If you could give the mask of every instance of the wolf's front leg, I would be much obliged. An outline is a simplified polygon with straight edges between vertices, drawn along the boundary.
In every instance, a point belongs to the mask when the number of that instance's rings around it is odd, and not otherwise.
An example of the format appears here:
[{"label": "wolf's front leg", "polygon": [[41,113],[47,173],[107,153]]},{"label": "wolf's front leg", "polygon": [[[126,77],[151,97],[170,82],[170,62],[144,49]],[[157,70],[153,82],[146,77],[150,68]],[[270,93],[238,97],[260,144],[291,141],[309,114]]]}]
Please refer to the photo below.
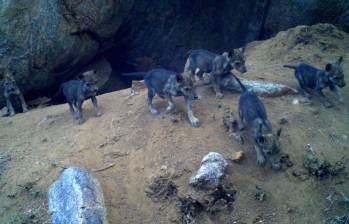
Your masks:
[{"label": "wolf's front leg", "polygon": [[155,95],[154,91],[150,89],[148,91],[147,101],[150,112],[154,115],[158,115],[160,114],[158,110],[155,108],[154,107],[152,102],[153,98]]},{"label": "wolf's front leg", "polygon": [[28,108],[23,95],[22,93],[19,93],[19,97],[20,99],[23,112],[27,112],[28,110]]},{"label": "wolf's front leg", "polygon": [[10,117],[15,115],[16,114],[10,99],[9,100],[9,96],[7,97],[6,98],[6,102],[9,114]]},{"label": "wolf's front leg", "polygon": [[85,119],[83,117],[82,107],[83,101],[79,101],[81,102],[77,102],[77,116],[78,122],[79,124],[83,124],[85,121]]},{"label": "wolf's front leg", "polygon": [[338,102],[343,103],[344,103],[343,97],[339,94],[337,87],[334,85],[330,85],[330,87],[329,87],[331,91],[335,94]]},{"label": "wolf's front leg", "polygon": [[186,98],[187,111],[189,120],[192,126],[197,127],[201,124],[200,123],[199,119],[194,116],[192,110],[192,102],[194,101],[187,99]]},{"label": "wolf's front leg", "polygon": [[333,107],[333,105],[324,94],[321,89],[318,89],[317,91],[321,99],[321,103],[327,108],[329,108]]},{"label": "wolf's front leg", "polygon": [[168,100],[168,105],[166,109],[167,113],[168,112],[172,111],[175,107],[175,105],[171,96],[166,96],[167,102]]},{"label": "wolf's front leg", "polygon": [[264,165],[266,160],[265,159],[265,158],[260,148],[261,147],[259,147],[256,145],[254,145],[254,146],[256,153],[257,157],[257,161],[258,165]]},{"label": "wolf's front leg", "polygon": [[96,117],[100,117],[102,114],[98,109],[97,99],[96,96],[92,96],[91,98],[91,102],[92,101],[95,114]]},{"label": "wolf's front leg", "polygon": [[216,95],[217,100],[218,99],[222,99],[224,96],[221,89],[219,77],[215,76],[213,76],[212,80],[213,84],[213,88]]}]

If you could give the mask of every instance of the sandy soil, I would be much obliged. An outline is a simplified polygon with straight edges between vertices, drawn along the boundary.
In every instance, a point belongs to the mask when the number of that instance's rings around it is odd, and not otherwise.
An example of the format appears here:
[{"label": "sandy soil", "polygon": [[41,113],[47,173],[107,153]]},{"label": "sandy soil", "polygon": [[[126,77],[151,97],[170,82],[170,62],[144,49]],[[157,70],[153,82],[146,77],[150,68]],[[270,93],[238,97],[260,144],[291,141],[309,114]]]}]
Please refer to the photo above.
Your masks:
[{"label": "sandy soil", "polygon": [[[87,122],[80,126],[74,122],[66,105],[53,106],[29,111],[11,118],[0,118],[0,223],[49,223],[46,194],[49,186],[57,178],[64,167],[71,166],[80,166],[90,171],[100,181],[103,188],[110,222],[114,224],[129,223],[179,223],[178,209],[174,201],[155,203],[145,195],[145,190],[151,178],[160,173],[161,168],[172,174],[180,196],[193,190],[188,185],[189,179],[196,171],[203,156],[212,151],[219,152],[227,158],[232,157],[234,152],[241,150],[245,152],[245,158],[240,164],[230,163],[227,176],[237,189],[233,212],[222,212],[214,216],[208,216],[203,213],[197,223],[273,223],[283,224],[298,223],[323,223],[325,219],[326,197],[332,192],[337,190],[349,195],[349,183],[346,176],[335,177],[320,181],[310,177],[303,181],[293,176],[292,171],[303,170],[302,166],[306,145],[311,144],[317,156],[321,157],[333,162],[349,156],[349,95],[347,86],[341,90],[346,104],[340,105],[336,102],[334,108],[324,109],[315,96],[312,104],[291,104],[296,99],[303,99],[299,95],[274,98],[262,98],[267,108],[268,114],[275,130],[279,127],[279,120],[284,117],[289,121],[284,127],[281,140],[284,153],[288,153],[295,166],[279,172],[272,171],[269,167],[260,167],[256,165],[256,157],[250,142],[241,145],[231,139],[223,127],[222,117],[225,107],[237,111],[238,94],[226,92],[224,100],[216,100],[212,91],[208,86],[199,90],[202,99],[194,103],[194,112],[202,122],[201,128],[192,128],[187,120],[183,100],[176,99],[177,109],[170,113],[164,113],[167,104],[161,100],[156,100],[156,106],[162,110],[161,116],[155,117],[150,114],[145,103],[145,89],[138,95],[131,97],[129,89],[100,96],[98,98],[103,117],[94,118],[90,101],[84,105]],[[345,57],[344,72],[349,81],[349,35],[336,30],[331,31],[332,25],[319,25],[312,27],[300,27],[281,33],[271,40],[251,43],[246,50],[248,71],[243,77],[278,82],[297,87],[292,71],[282,68],[282,64],[304,61],[320,66],[340,55]],[[262,202],[255,200],[254,195],[257,184],[267,192],[266,200]],[[94,171],[113,164],[111,168],[101,171]],[[326,91],[333,101],[334,96]]]}]

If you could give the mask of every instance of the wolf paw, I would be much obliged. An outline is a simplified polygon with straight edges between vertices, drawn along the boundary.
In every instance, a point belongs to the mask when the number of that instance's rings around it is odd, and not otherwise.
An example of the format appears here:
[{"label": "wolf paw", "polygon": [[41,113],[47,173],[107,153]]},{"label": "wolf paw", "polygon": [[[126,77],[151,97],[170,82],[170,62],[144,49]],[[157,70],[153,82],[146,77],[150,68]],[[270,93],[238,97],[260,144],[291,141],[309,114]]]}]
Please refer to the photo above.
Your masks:
[{"label": "wolf paw", "polygon": [[257,161],[258,165],[264,165],[265,164],[265,160],[264,156],[257,156]]},{"label": "wolf paw", "polygon": [[216,93],[216,98],[218,99],[222,99],[224,97],[223,93]]},{"label": "wolf paw", "polygon": [[199,119],[195,118],[192,118],[190,121],[191,125],[194,127],[199,127],[200,126],[200,122]]},{"label": "wolf paw", "polygon": [[176,106],[172,105],[169,105],[168,107],[167,105],[166,112],[171,112],[174,108]]},{"label": "wolf paw", "polygon": [[78,122],[79,126],[80,125],[84,123],[85,123],[85,119],[81,118],[83,119],[79,119]]},{"label": "wolf paw", "polygon": [[159,115],[160,113],[158,110],[154,109],[150,109],[150,112],[154,115]]},{"label": "wolf paw", "polygon": [[100,117],[104,114],[101,112],[97,112],[95,116],[98,117]]}]

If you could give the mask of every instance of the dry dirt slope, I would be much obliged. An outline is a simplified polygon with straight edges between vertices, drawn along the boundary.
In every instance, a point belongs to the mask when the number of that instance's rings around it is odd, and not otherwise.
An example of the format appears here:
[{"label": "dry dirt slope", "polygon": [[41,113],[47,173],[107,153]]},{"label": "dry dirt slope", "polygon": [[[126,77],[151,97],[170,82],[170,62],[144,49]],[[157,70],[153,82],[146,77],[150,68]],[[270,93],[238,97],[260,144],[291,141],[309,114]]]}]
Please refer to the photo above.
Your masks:
[{"label": "dry dirt slope", "polygon": [[[186,120],[182,99],[177,99],[178,110],[172,113],[154,117],[149,113],[145,105],[145,91],[141,91],[138,96],[129,97],[130,89],[100,96],[99,103],[104,115],[99,118],[93,118],[91,103],[86,103],[85,107],[87,122],[79,127],[74,123],[66,105],[54,106],[41,109],[35,109],[25,114],[20,114],[12,118],[0,118],[0,223],[21,223],[21,219],[27,222],[49,223],[49,217],[46,213],[46,193],[49,186],[58,176],[63,167],[74,165],[82,167],[92,172],[100,181],[104,191],[110,223],[175,223],[179,220],[175,203],[154,203],[146,196],[144,191],[151,177],[160,172],[161,167],[174,174],[179,194],[185,194],[191,190],[188,184],[190,176],[194,174],[203,156],[210,151],[216,151],[229,158],[237,150],[244,150],[247,158],[240,164],[230,164],[228,177],[235,184],[237,191],[237,199],[232,213],[221,213],[214,217],[201,216],[197,223],[253,223],[259,216],[266,223],[324,223],[323,210],[326,206],[325,197],[335,189],[343,192],[349,195],[349,182],[346,177],[339,177],[319,182],[312,178],[302,181],[292,176],[292,171],[301,169],[306,144],[311,144],[317,154],[333,161],[349,155],[349,101],[348,86],[341,90],[346,103],[330,109],[324,109],[316,99],[313,105],[301,104],[293,105],[292,101],[301,96],[286,96],[278,98],[263,98],[271,120],[276,130],[280,117],[287,117],[289,123],[284,126],[282,137],[283,151],[289,154],[295,166],[285,171],[275,172],[267,168],[258,167],[255,162],[255,155],[249,142],[241,146],[229,138],[222,125],[223,108],[229,107],[236,111],[238,98],[238,94],[226,93],[223,100],[216,100],[208,87],[198,90],[203,98],[195,103],[194,110],[203,123],[200,128],[192,128]],[[345,57],[345,76],[349,81],[349,36],[328,25],[319,25],[311,27],[300,27],[281,33],[275,38],[262,42],[255,42],[248,45],[247,60],[249,72],[244,76],[271,81],[278,81],[296,87],[296,83],[291,71],[280,67],[284,63],[303,61],[320,65],[333,60],[341,54]],[[265,189],[268,195],[265,202],[256,202],[254,196],[256,184]],[[109,169],[99,172],[92,171],[111,164],[116,164]],[[159,99],[155,104],[164,111],[166,104]],[[338,137],[332,142],[328,136],[333,132]],[[182,117],[178,123],[172,121]]]}]

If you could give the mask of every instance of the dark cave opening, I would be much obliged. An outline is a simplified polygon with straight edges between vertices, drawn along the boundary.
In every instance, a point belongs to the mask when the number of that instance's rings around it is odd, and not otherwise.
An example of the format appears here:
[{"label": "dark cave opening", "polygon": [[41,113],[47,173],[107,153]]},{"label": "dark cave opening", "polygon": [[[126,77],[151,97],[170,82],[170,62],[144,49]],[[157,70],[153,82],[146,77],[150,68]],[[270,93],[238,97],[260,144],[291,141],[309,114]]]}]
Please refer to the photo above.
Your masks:
[{"label": "dark cave opening", "polygon": [[131,63],[127,60],[129,60],[127,52],[127,46],[125,45],[119,45],[113,47],[105,52],[103,55],[107,60],[110,64],[112,68],[112,73],[108,81],[103,88],[100,93],[106,93],[124,89],[132,87],[131,86],[132,80],[128,77],[126,77],[122,76],[122,73],[132,72],[135,71],[135,66]]},{"label": "dark cave opening", "polygon": [[[116,91],[125,89],[130,88],[132,83],[132,79],[128,77],[123,77],[121,73],[134,72],[136,67],[129,63],[127,52],[127,46],[123,45],[117,45],[109,49],[102,54],[98,56],[89,63],[87,64],[91,64],[99,59],[103,57],[109,62],[112,70],[110,75],[108,79],[104,85],[100,87],[98,94],[99,95]],[[37,100],[35,99],[46,97],[52,99],[47,103],[50,105],[54,105],[63,104],[67,102],[63,94],[60,90],[60,85],[65,82],[66,82],[75,78],[69,78],[62,76],[55,79],[55,84],[51,86],[44,89],[28,91],[25,97],[28,102]]]}]

